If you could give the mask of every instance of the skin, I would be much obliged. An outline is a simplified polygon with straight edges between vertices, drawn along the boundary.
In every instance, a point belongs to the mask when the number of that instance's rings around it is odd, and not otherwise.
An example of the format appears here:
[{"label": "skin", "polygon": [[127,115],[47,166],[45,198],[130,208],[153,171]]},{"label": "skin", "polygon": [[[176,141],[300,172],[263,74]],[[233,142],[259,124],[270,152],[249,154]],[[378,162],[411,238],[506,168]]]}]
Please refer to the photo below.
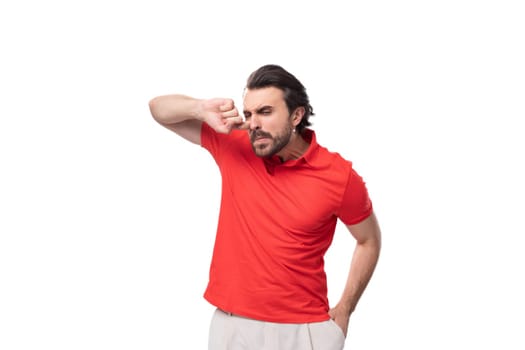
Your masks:
[{"label": "skin", "polygon": [[372,276],[378,260],[381,247],[381,233],[375,213],[372,213],[368,218],[357,224],[353,225],[345,225],[357,242],[353,255],[346,284],[339,302],[328,312],[330,316],[341,328],[346,337],[348,330],[349,320],[351,315],[355,309],[358,302]]},{"label": "skin", "polygon": [[282,161],[299,158],[308,148],[308,143],[299,135],[294,132],[295,128],[300,122],[304,114],[304,108],[301,107],[290,113],[284,100],[282,90],[272,87],[261,89],[247,90],[244,97],[244,110],[245,122],[241,127],[248,128],[252,147],[257,156],[262,157],[270,157],[274,155],[279,156]]},{"label": "skin", "polygon": [[[201,124],[205,122],[217,132],[229,134],[233,129],[247,130],[255,154],[261,158],[276,155],[284,162],[291,159],[297,159],[306,151],[309,145],[299,134],[293,131],[300,122],[304,114],[304,108],[300,107],[290,112],[287,107],[281,90],[273,87],[245,91],[243,111],[244,119],[239,113],[231,98],[199,99],[183,95],[167,95],[156,97],[149,102],[151,114],[157,122],[189,141],[200,145]],[[350,317],[370,280],[377,263],[381,247],[381,232],[374,212],[368,218],[357,224],[346,226],[356,241],[356,243],[346,283],[339,302],[329,310],[329,315],[347,336]]]}]

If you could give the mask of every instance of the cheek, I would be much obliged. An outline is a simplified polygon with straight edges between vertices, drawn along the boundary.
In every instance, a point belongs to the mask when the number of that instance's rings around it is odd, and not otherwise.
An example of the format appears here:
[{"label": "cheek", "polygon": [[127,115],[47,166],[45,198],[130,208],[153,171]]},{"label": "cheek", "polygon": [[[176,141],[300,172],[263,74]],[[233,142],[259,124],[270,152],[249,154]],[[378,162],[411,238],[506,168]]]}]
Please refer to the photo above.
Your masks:
[{"label": "cheek", "polygon": [[284,118],[270,118],[262,122],[262,129],[273,134],[279,134],[289,126],[290,122],[288,119]]}]

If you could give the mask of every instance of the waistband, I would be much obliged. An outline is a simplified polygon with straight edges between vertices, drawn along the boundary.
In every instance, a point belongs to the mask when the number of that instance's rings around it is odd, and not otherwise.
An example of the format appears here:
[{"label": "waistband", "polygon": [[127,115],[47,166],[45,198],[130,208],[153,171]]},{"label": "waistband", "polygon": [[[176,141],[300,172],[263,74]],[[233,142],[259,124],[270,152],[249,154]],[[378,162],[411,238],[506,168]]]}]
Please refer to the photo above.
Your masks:
[{"label": "waistband", "polygon": [[217,311],[222,313],[226,315],[227,316],[231,317],[235,317],[247,319],[253,320],[252,319],[247,317],[232,313],[228,311],[222,310],[224,309],[217,308]]}]

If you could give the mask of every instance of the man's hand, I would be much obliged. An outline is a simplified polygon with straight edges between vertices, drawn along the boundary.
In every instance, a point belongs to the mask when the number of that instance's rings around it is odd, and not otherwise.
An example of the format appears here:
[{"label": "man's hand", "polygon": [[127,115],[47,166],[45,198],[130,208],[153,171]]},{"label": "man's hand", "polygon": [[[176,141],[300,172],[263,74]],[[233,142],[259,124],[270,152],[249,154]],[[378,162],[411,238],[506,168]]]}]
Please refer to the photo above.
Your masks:
[{"label": "man's hand", "polygon": [[232,129],[241,127],[243,125],[244,121],[243,117],[239,115],[237,108],[236,108],[232,99],[218,98],[214,98],[212,99],[202,100],[200,106],[198,116],[201,120],[205,122],[217,132],[226,134],[230,133]]},{"label": "man's hand", "polygon": [[341,329],[342,330],[345,337],[347,336],[350,313],[344,308],[338,304],[328,312],[330,316],[334,321]]}]

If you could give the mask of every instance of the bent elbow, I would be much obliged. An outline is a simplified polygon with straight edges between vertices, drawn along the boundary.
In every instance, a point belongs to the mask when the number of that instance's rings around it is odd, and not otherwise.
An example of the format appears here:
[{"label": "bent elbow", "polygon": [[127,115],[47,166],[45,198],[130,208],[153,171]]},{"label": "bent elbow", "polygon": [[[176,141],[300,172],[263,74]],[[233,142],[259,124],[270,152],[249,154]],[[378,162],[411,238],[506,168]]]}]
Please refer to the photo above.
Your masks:
[{"label": "bent elbow", "polygon": [[162,124],[162,120],[159,105],[159,99],[160,98],[156,97],[150,100],[148,104],[149,106],[150,112],[153,118],[153,119]]}]

